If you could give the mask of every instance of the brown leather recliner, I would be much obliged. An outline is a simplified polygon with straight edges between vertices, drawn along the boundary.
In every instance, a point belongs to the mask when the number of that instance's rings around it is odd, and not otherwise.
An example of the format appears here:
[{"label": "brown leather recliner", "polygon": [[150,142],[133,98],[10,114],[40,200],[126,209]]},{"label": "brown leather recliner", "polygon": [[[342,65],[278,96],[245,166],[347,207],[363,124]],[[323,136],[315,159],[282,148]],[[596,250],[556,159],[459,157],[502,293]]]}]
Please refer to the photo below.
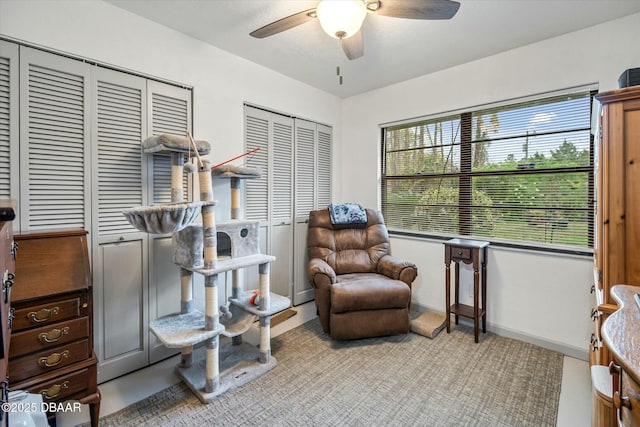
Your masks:
[{"label": "brown leather recliner", "polygon": [[381,213],[372,209],[366,209],[367,223],[363,224],[333,226],[328,209],[310,212],[307,242],[309,260],[308,275],[311,286],[315,289],[315,300],[320,320],[324,331],[331,334],[332,339],[341,340],[400,334],[409,332],[409,307],[411,299],[411,285],[417,275],[417,267],[412,263],[400,260],[389,255],[390,249],[388,233]]}]

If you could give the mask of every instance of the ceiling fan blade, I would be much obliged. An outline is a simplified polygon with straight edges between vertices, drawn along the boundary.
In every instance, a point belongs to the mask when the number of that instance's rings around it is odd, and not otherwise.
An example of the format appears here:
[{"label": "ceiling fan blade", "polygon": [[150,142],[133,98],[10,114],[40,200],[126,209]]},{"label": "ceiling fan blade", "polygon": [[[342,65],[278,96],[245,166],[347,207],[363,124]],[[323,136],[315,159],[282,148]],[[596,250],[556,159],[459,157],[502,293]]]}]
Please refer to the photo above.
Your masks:
[{"label": "ceiling fan blade", "polygon": [[286,30],[290,29],[314,19],[317,17],[315,8],[299,12],[273,22],[262,27],[250,33],[251,36],[257,38],[263,38],[271,36]]},{"label": "ceiling fan blade", "polygon": [[367,3],[367,8],[371,11],[379,15],[401,18],[412,19],[441,20],[451,19],[457,12],[460,6],[459,2],[451,0],[382,0]]},{"label": "ceiling fan blade", "polygon": [[364,44],[361,30],[358,30],[352,37],[346,38],[341,39],[341,45],[343,50],[345,54],[349,60],[353,60],[362,57],[364,53]]}]

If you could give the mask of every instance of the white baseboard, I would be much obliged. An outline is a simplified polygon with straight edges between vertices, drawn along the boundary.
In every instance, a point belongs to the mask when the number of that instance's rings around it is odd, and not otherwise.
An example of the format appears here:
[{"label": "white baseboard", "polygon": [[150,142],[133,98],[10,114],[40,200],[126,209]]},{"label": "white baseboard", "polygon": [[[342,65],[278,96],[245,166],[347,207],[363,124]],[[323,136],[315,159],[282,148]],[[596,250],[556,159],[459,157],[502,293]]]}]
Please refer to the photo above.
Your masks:
[{"label": "white baseboard", "polygon": [[[529,334],[525,332],[498,325],[487,321],[487,331],[491,332],[497,335],[526,342],[544,348],[561,353],[567,356],[586,361],[590,360],[587,348],[580,348],[546,338]],[[428,310],[444,314],[443,312],[435,308],[413,303],[411,305],[412,310],[423,311]],[[472,319],[459,318],[459,323],[469,326],[473,326]]]}]

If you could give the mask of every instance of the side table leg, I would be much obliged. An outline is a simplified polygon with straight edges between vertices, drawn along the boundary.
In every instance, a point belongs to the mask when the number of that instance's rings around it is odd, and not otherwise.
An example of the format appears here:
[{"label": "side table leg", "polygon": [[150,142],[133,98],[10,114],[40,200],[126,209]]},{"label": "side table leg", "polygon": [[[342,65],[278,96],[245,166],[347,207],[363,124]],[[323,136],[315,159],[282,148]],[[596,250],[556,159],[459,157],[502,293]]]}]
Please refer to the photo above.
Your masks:
[{"label": "side table leg", "polygon": [[[487,301],[486,290],[487,281],[486,276],[486,261],[482,263],[482,308],[483,312],[482,321],[482,327],[483,333],[486,333],[486,299]],[[486,260],[486,253],[485,251],[484,259]]]},{"label": "side table leg", "polygon": [[445,305],[446,319],[445,324],[446,322],[446,327],[447,333],[450,333],[450,264],[445,264],[445,288],[446,300]]},{"label": "side table leg", "polygon": [[477,267],[474,266],[474,294],[473,298],[474,310],[474,333],[475,343],[479,343],[479,302],[480,304],[479,297],[479,273]]},{"label": "side table leg", "polygon": [[[454,280],[454,302],[457,308],[459,305],[459,298],[460,270],[460,266],[459,262],[455,262],[454,275],[455,275]],[[457,326],[459,323],[459,317],[457,313],[455,313],[454,316],[454,321]]]}]

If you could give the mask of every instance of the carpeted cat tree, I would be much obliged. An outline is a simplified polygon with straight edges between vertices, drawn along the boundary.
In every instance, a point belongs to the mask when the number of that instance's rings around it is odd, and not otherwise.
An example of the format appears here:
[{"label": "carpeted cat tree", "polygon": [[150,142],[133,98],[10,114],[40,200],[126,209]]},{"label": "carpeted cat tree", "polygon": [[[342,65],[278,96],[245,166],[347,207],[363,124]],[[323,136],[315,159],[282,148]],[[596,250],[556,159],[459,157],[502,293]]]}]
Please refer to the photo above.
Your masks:
[{"label": "carpeted cat tree", "polygon": [[[123,212],[131,224],[142,231],[150,233],[172,233],[173,261],[180,267],[181,312],[156,319],[150,323],[150,329],[166,347],[181,348],[182,354],[176,373],[204,403],[210,402],[221,394],[253,380],[276,366],[276,359],[270,355],[270,320],[271,316],[290,307],[290,299],[270,292],[270,264],[276,257],[259,253],[259,221],[241,220],[240,193],[241,180],[260,177],[260,172],[254,169],[226,165],[211,169],[210,164],[199,156],[210,153],[210,145],[205,141],[195,141],[189,136],[162,135],[148,138],[142,144],[144,153],[171,155],[171,168],[172,204],[133,208]],[[228,179],[231,187],[231,220],[216,223],[211,179]],[[197,173],[200,190],[200,202],[184,203],[183,170]],[[205,314],[193,308],[192,273],[203,274],[205,287]],[[238,270],[258,265],[260,289],[243,292]],[[232,293],[225,303],[219,307],[218,296],[219,275],[232,271]],[[260,348],[242,342],[242,336],[257,319],[260,326]],[[184,162],[185,156],[197,158],[197,167]],[[227,344],[220,346],[220,335],[233,338]],[[199,213],[202,217],[202,224],[193,224]]]}]

